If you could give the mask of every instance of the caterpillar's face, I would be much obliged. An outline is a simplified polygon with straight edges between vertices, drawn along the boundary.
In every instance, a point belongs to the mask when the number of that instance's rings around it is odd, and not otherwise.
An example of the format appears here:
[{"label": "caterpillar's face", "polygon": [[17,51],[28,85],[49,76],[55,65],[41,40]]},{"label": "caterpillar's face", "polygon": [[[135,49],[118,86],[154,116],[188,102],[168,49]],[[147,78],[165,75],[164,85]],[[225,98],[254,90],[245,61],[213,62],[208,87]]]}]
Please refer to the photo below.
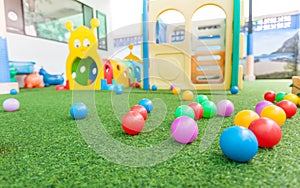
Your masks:
[{"label": "caterpillar's face", "polygon": [[97,45],[97,40],[92,30],[91,30],[84,26],[81,26],[71,33],[71,38],[70,36],[69,44],[70,54],[71,54],[80,58],[84,58],[85,55],[86,57],[86,54],[92,45]]}]

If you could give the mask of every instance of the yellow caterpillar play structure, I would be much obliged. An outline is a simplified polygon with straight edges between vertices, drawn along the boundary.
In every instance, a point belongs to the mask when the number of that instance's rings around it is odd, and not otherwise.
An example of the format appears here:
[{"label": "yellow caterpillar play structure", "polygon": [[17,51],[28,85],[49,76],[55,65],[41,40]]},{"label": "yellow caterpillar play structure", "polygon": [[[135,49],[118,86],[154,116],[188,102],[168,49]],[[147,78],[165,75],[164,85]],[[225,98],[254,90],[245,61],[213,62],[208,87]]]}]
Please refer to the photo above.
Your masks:
[{"label": "yellow caterpillar play structure", "polygon": [[[139,86],[135,83],[141,82],[140,75],[142,69],[141,60],[139,59],[131,53],[127,56],[127,60],[114,60],[110,59],[105,61],[104,63],[97,52],[98,46],[97,39],[94,33],[94,29],[99,26],[99,21],[96,19],[92,19],[90,23],[92,29],[90,29],[85,26],[80,26],[74,30],[72,22],[67,22],[66,27],[71,33],[71,35],[68,44],[70,52],[67,61],[66,66],[67,88],[71,90],[111,90],[118,84],[123,86],[121,87],[132,87]],[[133,46],[131,45],[128,47],[132,50]]]}]

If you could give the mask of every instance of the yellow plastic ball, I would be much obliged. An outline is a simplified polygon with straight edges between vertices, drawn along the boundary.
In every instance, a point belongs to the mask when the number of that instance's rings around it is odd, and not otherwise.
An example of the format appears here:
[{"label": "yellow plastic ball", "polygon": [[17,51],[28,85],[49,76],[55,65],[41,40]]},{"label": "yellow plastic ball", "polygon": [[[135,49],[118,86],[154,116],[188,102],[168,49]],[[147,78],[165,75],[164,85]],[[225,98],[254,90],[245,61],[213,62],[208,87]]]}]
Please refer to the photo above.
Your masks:
[{"label": "yellow plastic ball", "polygon": [[181,91],[180,88],[173,88],[172,91],[172,93],[176,95],[180,94]]},{"label": "yellow plastic ball", "polygon": [[187,90],[183,92],[182,96],[183,100],[188,101],[189,101],[193,100],[194,96],[193,92],[189,90]]},{"label": "yellow plastic ball", "polygon": [[269,118],[273,120],[280,126],[286,121],[286,115],[284,110],[278,106],[274,105],[270,105],[272,106],[268,106],[264,108],[263,109],[261,112],[261,117],[264,117]]},{"label": "yellow plastic ball", "polygon": [[284,97],[284,100],[288,100],[292,102],[297,105],[299,100],[299,97],[297,95],[290,93],[288,94]]},{"label": "yellow plastic ball", "polygon": [[236,115],[234,120],[234,124],[238,126],[242,126],[248,128],[252,121],[259,118],[259,115],[255,112],[251,110],[243,110],[239,112],[238,111],[237,115]]}]

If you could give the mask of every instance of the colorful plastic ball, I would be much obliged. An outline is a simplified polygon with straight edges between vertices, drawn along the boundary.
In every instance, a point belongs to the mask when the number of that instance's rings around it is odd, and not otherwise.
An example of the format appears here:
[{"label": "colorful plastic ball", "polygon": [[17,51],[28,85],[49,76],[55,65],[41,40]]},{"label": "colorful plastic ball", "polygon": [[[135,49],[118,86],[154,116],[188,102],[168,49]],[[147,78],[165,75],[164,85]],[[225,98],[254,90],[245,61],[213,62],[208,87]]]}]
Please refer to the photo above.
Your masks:
[{"label": "colorful plastic ball", "polygon": [[273,102],[271,103],[275,102],[276,93],[273,91],[268,91],[264,94],[264,98],[266,101]]},{"label": "colorful plastic ball", "polygon": [[260,101],[260,102],[256,104],[255,109],[256,112],[259,116],[263,108],[265,108],[267,106],[274,105],[272,102],[268,101]]},{"label": "colorful plastic ball", "polygon": [[187,144],[192,142],[197,138],[198,132],[198,126],[194,119],[191,118],[186,116],[182,116],[177,118],[172,122],[171,129],[171,133],[173,138],[178,142],[183,144]]},{"label": "colorful plastic ball", "polygon": [[216,115],[217,113],[217,108],[215,104],[211,101],[206,101],[202,103],[201,104],[204,110],[203,117],[208,118],[210,118]]},{"label": "colorful plastic ball", "polygon": [[139,112],[135,111],[130,111],[124,115],[122,119],[122,127],[124,131],[128,134],[133,135],[139,134],[142,130],[144,127],[145,121],[143,117]]},{"label": "colorful plastic ball", "polygon": [[181,116],[187,116],[193,119],[194,119],[195,115],[193,108],[187,105],[182,105],[178,107],[177,107],[174,114],[174,117],[177,118]]},{"label": "colorful plastic ball", "polygon": [[152,88],[150,88],[154,91],[158,90],[157,89],[157,86],[156,85],[152,85]]},{"label": "colorful plastic ball", "polygon": [[187,90],[183,92],[182,96],[183,100],[188,101],[189,101],[193,100],[194,96],[193,92],[189,90]]},{"label": "colorful plastic ball", "polygon": [[236,86],[232,86],[230,89],[231,94],[237,94],[239,92],[239,88]]},{"label": "colorful plastic ball", "polygon": [[220,146],[222,151],[226,157],[234,161],[239,162],[246,162],[252,159],[256,154],[258,150],[258,142],[256,137],[252,132],[252,131],[244,127],[238,126],[233,126],[226,128],[222,133],[220,139]]},{"label": "colorful plastic ball", "polygon": [[173,87],[175,88],[172,89],[172,93],[175,95],[181,94],[179,93],[181,92],[180,88]]},{"label": "colorful plastic ball", "polygon": [[290,93],[288,94],[284,97],[284,100],[287,100],[292,102],[297,105],[298,103],[299,97],[297,95]]},{"label": "colorful plastic ball", "polygon": [[232,102],[228,100],[222,100],[218,102],[217,107],[217,111],[218,115],[228,117],[226,116],[230,116],[234,111],[234,106]]},{"label": "colorful plastic ball", "polygon": [[144,106],[146,109],[149,114],[151,112],[153,108],[153,104],[151,100],[146,98],[145,98],[141,100],[140,100],[138,104]]},{"label": "colorful plastic ball", "polygon": [[243,110],[239,112],[238,112],[235,117],[234,122],[235,125],[238,126],[242,126],[246,128],[248,128],[251,122],[254,121],[254,120],[259,118],[259,115],[255,112],[251,110]]},{"label": "colorful plastic ball", "polygon": [[209,100],[207,96],[205,95],[198,95],[196,100],[197,100],[198,103],[201,104],[204,102]]},{"label": "colorful plastic ball", "polygon": [[78,120],[83,119],[87,116],[88,112],[88,110],[87,106],[83,103],[75,103],[71,106],[70,111],[70,113],[73,119]]},{"label": "colorful plastic ball", "polygon": [[20,104],[18,100],[13,98],[9,98],[4,101],[2,106],[3,106],[4,111],[9,112],[13,112],[18,110],[20,106]]},{"label": "colorful plastic ball", "polygon": [[285,92],[278,92],[275,97],[275,101],[278,102],[279,102],[284,99],[284,97],[288,94]]},{"label": "colorful plastic ball", "polygon": [[265,117],[269,118],[273,120],[280,126],[286,121],[286,115],[284,110],[280,107],[275,105],[271,105],[266,107],[262,110],[260,115],[261,117]]},{"label": "colorful plastic ball", "polygon": [[197,102],[193,102],[188,105],[189,106],[194,110],[194,116],[195,114],[194,119],[194,120],[198,120],[202,118],[204,111],[203,107],[198,103]]},{"label": "colorful plastic ball", "polygon": [[170,85],[170,90],[172,91],[175,87],[175,85]]},{"label": "colorful plastic ball", "polygon": [[115,92],[117,95],[121,95],[123,92],[123,88],[121,87],[117,87],[115,88]]},{"label": "colorful plastic ball", "polygon": [[135,111],[141,114],[142,115],[144,120],[146,120],[148,115],[147,111],[145,107],[141,105],[135,105],[131,107],[130,110],[131,111]]},{"label": "colorful plastic ball", "polygon": [[279,102],[276,105],[282,108],[285,112],[287,118],[289,118],[293,117],[296,113],[297,112],[297,108],[296,104],[295,104],[291,101],[287,100],[283,100]]},{"label": "colorful plastic ball", "polygon": [[255,120],[250,124],[249,129],[250,130],[253,132],[256,137],[257,138],[259,147],[266,148],[270,148],[276,145],[280,142],[282,135],[281,128],[276,122],[271,119],[267,118],[260,118]]},{"label": "colorful plastic ball", "polygon": [[15,95],[19,93],[18,92],[16,89],[11,89],[10,92],[11,95]]}]

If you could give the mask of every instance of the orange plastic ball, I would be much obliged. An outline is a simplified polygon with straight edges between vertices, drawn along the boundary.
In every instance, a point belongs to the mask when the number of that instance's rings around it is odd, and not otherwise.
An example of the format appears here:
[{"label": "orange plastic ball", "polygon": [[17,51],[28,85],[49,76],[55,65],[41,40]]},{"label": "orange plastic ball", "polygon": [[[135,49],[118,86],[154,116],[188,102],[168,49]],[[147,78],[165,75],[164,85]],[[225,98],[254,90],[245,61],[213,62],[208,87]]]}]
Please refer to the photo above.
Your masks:
[{"label": "orange plastic ball", "polygon": [[284,98],[284,100],[288,100],[292,102],[297,105],[299,100],[297,95],[291,93],[287,94]]},{"label": "orange plastic ball", "polygon": [[269,118],[273,120],[280,126],[286,121],[286,114],[284,110],[278,106],[274,105],[273,105],[265,107],[263,110],[262,110],[260,115],[262,116],[260,117],[265,117]]},{"label": "orange plastic ball", "polygon": [[183,92],[182,96],[183,100],[188,101],[189,101],[193,100],[194,96],[193,92],[189,90],[187,90]]},{"label": "orange plastic ball", "polygon": [[178,88],[173,88],[172,93],[176,95],[180,94],[181,90]]},{"label": "orange plastic ball", "polygon": [[243,110],[239,112],[238,111],[237,115],[236,115],[234,120],[234,124],[238,126],[242,126],[248,128],[252,121],[259,118],[259,115],[255,112],[251,110]]}]

